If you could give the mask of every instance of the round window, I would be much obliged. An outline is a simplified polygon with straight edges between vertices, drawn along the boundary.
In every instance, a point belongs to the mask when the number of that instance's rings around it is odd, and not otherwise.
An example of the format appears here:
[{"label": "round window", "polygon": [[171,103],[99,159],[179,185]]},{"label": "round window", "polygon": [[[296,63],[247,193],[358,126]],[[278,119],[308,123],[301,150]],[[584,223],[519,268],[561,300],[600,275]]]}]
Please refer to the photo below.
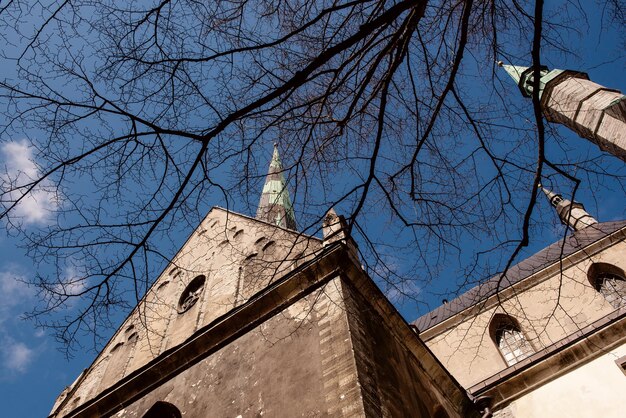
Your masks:
[{"label": "round window", "polygon": [[178,312],[183,313],[190,309],[198,300],[203,289],[205,284],[205,275],[200,275],[193,279],[187,286],[181,295],[178,305]]}]

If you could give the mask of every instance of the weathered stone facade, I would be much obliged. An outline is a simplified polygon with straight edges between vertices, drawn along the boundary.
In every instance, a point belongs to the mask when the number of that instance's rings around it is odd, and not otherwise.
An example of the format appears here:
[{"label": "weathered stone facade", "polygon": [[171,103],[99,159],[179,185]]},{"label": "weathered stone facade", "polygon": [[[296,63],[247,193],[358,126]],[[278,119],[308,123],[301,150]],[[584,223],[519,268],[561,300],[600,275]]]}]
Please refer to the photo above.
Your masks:
[{"label": "weathered stone facade", "polygon": [[[537,83],[539,88],[538,95],[543,113],[548,121],[563,124],[584,138],[588,139],[596,144],[602,149],[626,161],[626,96],[619,91],[602,86],[589,80],[588,74],[576,71],[555,69],[551,70],[542,65],[538,70],[539,79]],[[534,81],[535,73],[534,68],[511,65],[506,65],[499,60],[498,65],[503,67],[508,74],[515,80],[523,96],[532,98],[535,85]]]},{"label": "weathered stone facade", "polygon": [[343,417],[470,416],[476,413],[470,399],[361,269],[344,234],[338,234],[325,242],[270,224],[215,208],[207,216],[142,301],[121,327],[94,362],[58,400],[51,415],[57,417],[94,417],[98,416],[143,417],[157,402],[166,402],[186,417]]},{"label": "weathered stone facade", "polygon": [[565,71],[547,83],[542,96],[542,108],[547,120],[565,125],[582,137],[589,139],[595,143],[602,149],[626,161],[626,97],[621,92],[604,87],[589,80],[586,74],[570,71]]}]

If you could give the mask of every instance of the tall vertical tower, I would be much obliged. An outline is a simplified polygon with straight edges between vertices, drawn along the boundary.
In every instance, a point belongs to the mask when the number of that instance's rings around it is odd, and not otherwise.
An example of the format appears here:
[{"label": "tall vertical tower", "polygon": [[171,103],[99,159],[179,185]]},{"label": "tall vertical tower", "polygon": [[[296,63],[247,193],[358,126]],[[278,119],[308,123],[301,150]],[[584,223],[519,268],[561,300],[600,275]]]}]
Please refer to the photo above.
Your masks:
[{"label": "tall vertical tower", "polygon": [[57,399],[50,417],[180,418],[265,417],[359,417],[363,416],[416,417],[477,417],[477,410],[467,394],[435,358],[362,269],[356,255],[356,244],[352,241],[343,218],[332,211],[323,221],[324,240],[294,231],[295,221],[277,150],[275,150],[256,219],[217,208],[211,210],[95,360]]},{"label": "tall vertical tower", "polygon": [[287,185],[284,174],[283,166],[279,154],[277,144],[274,144],[274,149],[268,172],[261,196],[257,211],[256,218],[292,230],[296,230],[296,225],[294,212]]},{"label": "tall vertical tower", "polygon": [[575,231],[577,231],[598,223],[598,221],[589,214],[581,203],[575,202],[565,199],[559,194],[554,193],[541,185],[539,185],[550,203],[556,210],[562,223],[569,226]]},{"label": "tall vertical tower", "polygon": [[[568,70],[555,69],[551,70],[542,66],[539,84],[540,88],[539,95],[543,112],[548,121],[563,124],[584,138],[588,139],[596,144],[602,149],[626,161],[626,96],[616,90],[607,88],[591,81],[586,73]],[[533,68],[509,65],[505,65],[501,62],[497,62],[516,82],[522,94],[526,97],[531,97],[533,92]]]}]

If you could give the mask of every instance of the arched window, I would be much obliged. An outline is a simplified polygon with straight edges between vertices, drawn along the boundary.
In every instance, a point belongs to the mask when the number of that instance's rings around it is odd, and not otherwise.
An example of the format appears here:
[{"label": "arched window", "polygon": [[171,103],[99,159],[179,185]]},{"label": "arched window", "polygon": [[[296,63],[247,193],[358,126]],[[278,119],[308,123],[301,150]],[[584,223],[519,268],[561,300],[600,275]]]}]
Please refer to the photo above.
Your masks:
[{"label": "arched window", "polygon": [[626,282],[625,275],[623,270],[613,265],[605,263],[593,263],[588,272],[588,277],[592,286],[598,291],[613,308],[617,309],[626,306]]},{"label": "arched window", "polygon": [[178,312],[182,314],[188,310],[196,303],[199,298],[201,293],[204,288],[205,282],[205,275],[200,275],[193,279],[185,289],[181,295],[178,305]]},{"label": "arched window", "polygon": [[512,318],[506,315],[500,314],[496,314],[492,320],[490,326],[490,335],[509,367],[532,355],[534,351],[532,347],[525,337],[516,321]]},{"label": "arched window", "polygon": [[144,414],[142,418],[182,418],[181,413],[177,407],[170,403],[161,401],[158,401]]},{"label": "arched window", "polygon": [[157,287],[156,292],[158,293],[165,289],[165,287],[170,283],[168,282],[170,281],[166,280],[163,282]]},{"label": "arched window", "polygon": [[273,254],[273,253],[275,249],[275,241],[273,241],[271,240],[264,244],[262,248],[262,251],[267,254]]}]

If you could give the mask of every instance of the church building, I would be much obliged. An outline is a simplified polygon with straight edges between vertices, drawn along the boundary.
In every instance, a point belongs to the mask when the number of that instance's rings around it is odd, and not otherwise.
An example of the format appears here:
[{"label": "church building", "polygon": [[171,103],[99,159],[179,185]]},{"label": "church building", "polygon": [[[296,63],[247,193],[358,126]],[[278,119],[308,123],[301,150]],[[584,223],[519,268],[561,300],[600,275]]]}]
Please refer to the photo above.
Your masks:
[{"label": "church building", "polygon": [[492,411],[494,417],[591,417],[616,418],[624,416],[624,409],[619,400],[626,390],[626,221],[598,222],[586,212],[581,204],[570,201],[544,188],[544,192],[563,222],[575,231],[564,240],[560,240],[510,268],[502,275],[496,276],[414,321],[422,340],[474,399],[479,399]]},{"label": "church building", "polygon": [[267,417],[480,417],[477,407],[461,385],[448,372],[362,269],[354,243],[346,232],[345,220],[331,210],[324,219],[323,240],[298,233],[279,155],[276,147],[255,219],[219,208],[213,208],[90,366],[58,398],[49,416],[64,417],[226,418]]},{"label": "church building", "polygon": [[[620,399],[626,391],[626,221],[599,222],[586,211],[582,204],[569,200],[539,185],[563,224],[573,233],[465,293],[417,319],[414,323],[422,340],[475,401],[481,405],[484,414],[503,418],[524,417],[590,417],[617,418],[625,415]],[[541,108],[548,121],[562,124],[616,157],[626,161],[626,95],[592,82],[586,74],[577,71],[540,68],[538,84],[534,82],[534,68],[499,64],[518,85],[523,96],[531,97],[537,84]]]},{"label": "church building", "polygon": [[[299,233],[278,150],[276,146],[255,218],[213,207],[94,361],[56,400],[49,418],[74,417],[165,418],[332,417],[525,417],[622,417],[621,395],[626,391],[626,221],[599,222],[580,204],[542,187],[560,220],[575,232],[409,324],[400,315],[360,265],[356,244],[349,235],[345,219],[331,210],[323,220],[323,239]],[[564,124],[622,160],[626,159],[626,101],[621,93],[599,86],[579,72],[542,69],[539,85],[542,110],[548,120]],[[532,95],[534,70],[522,67],[504,66],[526,96]]]}]

